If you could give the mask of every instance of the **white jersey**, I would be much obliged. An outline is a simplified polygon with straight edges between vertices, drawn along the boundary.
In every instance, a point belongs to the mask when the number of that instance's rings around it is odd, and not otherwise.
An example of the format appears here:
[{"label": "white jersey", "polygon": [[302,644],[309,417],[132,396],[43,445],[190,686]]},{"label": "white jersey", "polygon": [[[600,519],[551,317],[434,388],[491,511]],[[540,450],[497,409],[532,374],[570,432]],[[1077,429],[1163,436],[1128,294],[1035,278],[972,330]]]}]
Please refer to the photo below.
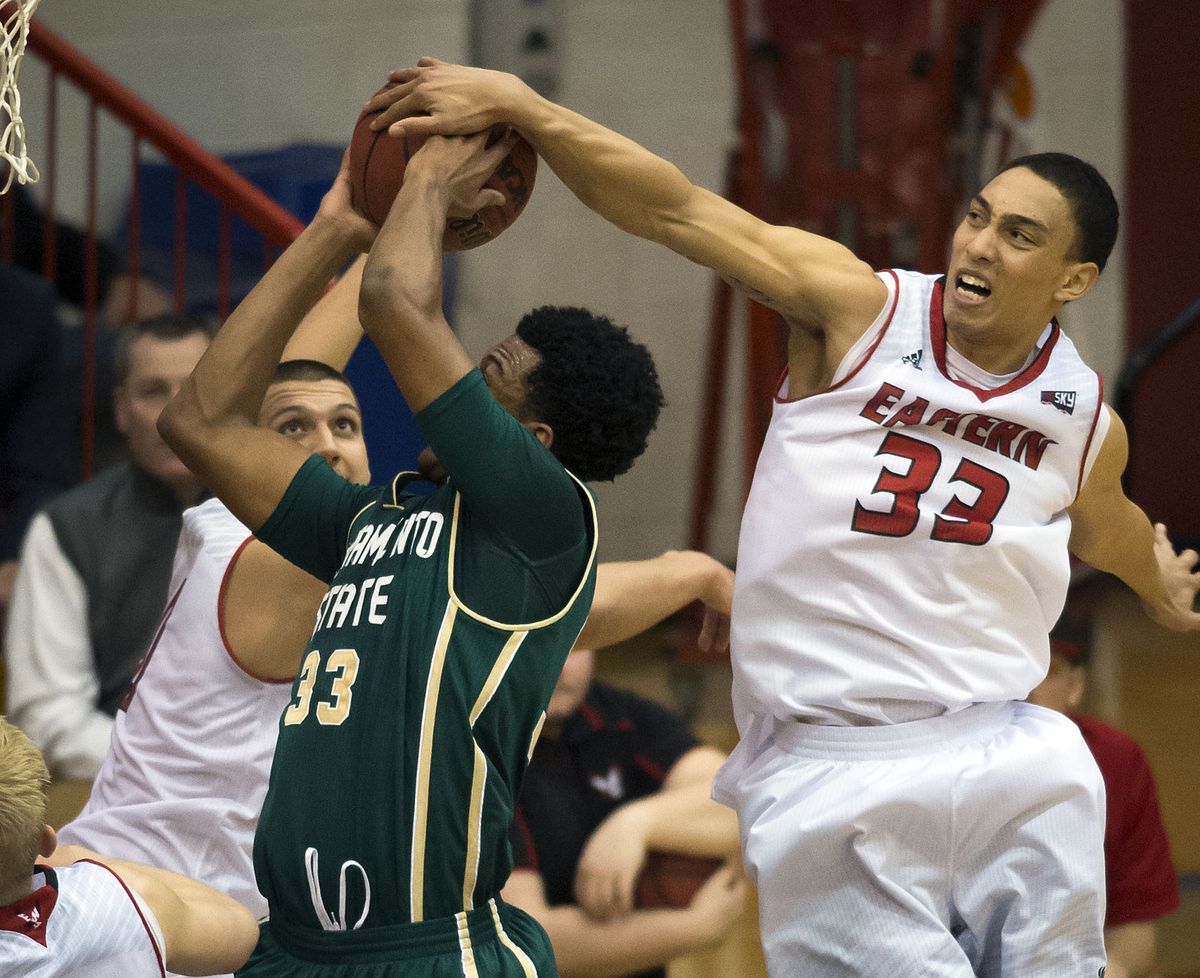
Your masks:
[{"label": "white jersey", "polygon": [[114,872],[97,863],[86,861],[55,870],[39,866],[32,879],[33,891],[19,902],[0,908],[0,974],[8,978],[160,978],[165,975],[163,940],[157,921],[144,902]]},{"label": "white jersey", "polygon": [[235,558],[253,537],[217,499],[185,511],[164,618],[116,718],[111,746],[82,814],[58,833],[61,841],[181,873],[223,891],[261,917],[267,904],[256,889],[252,863],[253,836],[268,783],[280,716],[290,697],[290,681],[264,681],[244,671],[227,647],[219,611],[221,595]]},{"label": "white jersey", "polygon": [[992,390],[953,379],[947,368],[940,280],[911,272],[885,272],[889,301],[859,347],[851,351],[829,390],[799,400],[787,401],[785,378],[756,470],[741,527],[731,633],[735,704],[744,738],[750,715],[835,724],[894,723],[956,711],[975,703],[1021,699],[1045,676],[1049,662],[1048,633],[1062,611],[1069,575],[1067,507],[1074,501],[1103,437],[1101,382],[1055,323],[1048,326],[1036,355],[1018,374]]}]

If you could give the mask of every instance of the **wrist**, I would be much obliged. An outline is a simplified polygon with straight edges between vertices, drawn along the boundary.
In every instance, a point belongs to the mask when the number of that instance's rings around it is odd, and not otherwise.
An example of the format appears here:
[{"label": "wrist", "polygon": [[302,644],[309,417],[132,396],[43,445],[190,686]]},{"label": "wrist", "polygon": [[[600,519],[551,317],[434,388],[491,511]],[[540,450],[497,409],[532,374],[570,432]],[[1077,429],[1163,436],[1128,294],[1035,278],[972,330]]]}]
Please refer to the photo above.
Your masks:
[{"label": "wrist", "polygon": [[335,270],[345,261],[359,253],[360,230],[349,221],[318,211],[302,235],[319,247]]}]

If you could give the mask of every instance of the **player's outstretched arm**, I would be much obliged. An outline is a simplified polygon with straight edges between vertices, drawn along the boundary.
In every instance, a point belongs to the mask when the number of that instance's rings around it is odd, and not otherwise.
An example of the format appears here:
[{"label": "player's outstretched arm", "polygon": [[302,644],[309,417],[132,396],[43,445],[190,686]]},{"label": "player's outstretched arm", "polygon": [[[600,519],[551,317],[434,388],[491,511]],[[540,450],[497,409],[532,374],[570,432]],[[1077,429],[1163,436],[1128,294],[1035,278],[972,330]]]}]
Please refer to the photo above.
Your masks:
[{"label": "player's outstretched arm", "polygon": [[483,207],[503,202],[502,193],[482,186],[514,144],[514,137],[502,139],[488,149],[485,134],[460,138],[431,138],[407,163],[403,184],[372,248],[364,270],[359,303],[359,318],[382,356],[413,413],[419,412],[475,366],[445,319],[442,307],[442,239],[447,218],[473,214]]},{"label": "player's outstretched arm", "polygon": [[657,557],[641,561],[609,562],[598,565],[595,595],[586,625],[576,643],[576,648],[595,649],[619,643],[650,628],[693,601],[699,600],[705,603],[706,615],[701,637],[701,648],[721,651],[728,645],[728,617],[732,604],[733,571],[706,554],[695,551],[668,551]]},{"label": "player's outstretched arm", "polygon": [[1181,631],[1200,629],[1200,615],[1193,608],[1200,585],[1200,574],[1195,571],[1198,555],[1190,549],[1177,554],[1162,523],[1152,526],[1144,512],[1125,496],[1120,480],[1128,459],[1128,442],[1124,425],[1116,414],[1110,411],[1112,423],[1089,476],[1069,512],[1072,520],[1070,551],[1095,568],[1116,575],[1139,595],[1149,616],[1169,629]]},{"label": "player's outstretched arm", "polygon": [[319,299],[327,283],[352,257],[370,245],[375,229],[351,210],[348,178],[343,168],[311,224],[290,245],[228,319],[177,396],[163,411],[158,424],[161,435],[195,474],[252,530],[257,530],[272,512],[307,455],[303,449],[282,435],[257,426],[258,412],[275,368],[298,323]]},{"label": "player's outstretched arm", "polygon": [[528,912],[545,928],[551,940],[561,978],[616,978],[662,966],[674,958],[708,949],[719,943],[742,914],[748,887],[735,868],[724,866],[703,885],[687,908],[636,910],[622,916],[603,920],[591,917],[577,906],[568,904],[550,905],[546,898],[544,882],[537,872],[520,868],[511,875],[501,894],[505,901]]},{"label": "player's outstretched arm", "polygon": [[689,259],[713,269],[758,300],[780,311],[791,322],[841,334],[841,340],[856,338],[876,316],[886,299],[886,290],[869,267],[837,242],[793,228],[771,226],[717,195],[693,184],[677,167],[630,140],[540,96],[513,75],[445,63],[425,57],[415,67],[396,70],[388,77],[397,84],[373,97],[367,108],[383,110],[375,126],[392,125],[392,132],[431,133],[478,133],[497,122],[515,126],[579,199],[610,222],[635,235],[661,243]]},{"label": "player's outstretched arm", "polygon": [[162,934],[167,968],[179,974],[199,976],[233,972],[245,963],[258,940],[258,925],[250,911],[226,895],[187,877],[154,867],[112,858],[76,846],[59,846],[49,863],[63,867],[83,858],[104,864],[142,898],[155,916]]}]

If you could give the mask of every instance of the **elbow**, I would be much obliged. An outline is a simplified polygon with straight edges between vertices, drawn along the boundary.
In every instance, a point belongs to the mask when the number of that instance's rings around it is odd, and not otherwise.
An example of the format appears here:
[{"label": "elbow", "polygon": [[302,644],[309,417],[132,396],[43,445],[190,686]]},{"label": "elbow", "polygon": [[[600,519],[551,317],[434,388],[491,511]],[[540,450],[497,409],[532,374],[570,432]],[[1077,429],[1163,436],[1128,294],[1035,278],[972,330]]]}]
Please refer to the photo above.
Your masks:
[{"label": "elbow", "polygon": [[364,272],[359,294],[358,315],[364,331],[370,336],[384,330],[393,334],[411,325],[422,323],[436,317],[440,311],[440,292],[434,295],[428,282],[418,281],[416,276],[402,275],[397,267],[389,263],[374,264],[369,261]]},{"label": "elbow", "polygon": [[181,448],[186,445],[188,432],[196,426],[194,405],[189,405],[187,391],[185,390],[177,394],[163,409],[158,417],[156,425],[159,435],[168,446],[178,454]]}]

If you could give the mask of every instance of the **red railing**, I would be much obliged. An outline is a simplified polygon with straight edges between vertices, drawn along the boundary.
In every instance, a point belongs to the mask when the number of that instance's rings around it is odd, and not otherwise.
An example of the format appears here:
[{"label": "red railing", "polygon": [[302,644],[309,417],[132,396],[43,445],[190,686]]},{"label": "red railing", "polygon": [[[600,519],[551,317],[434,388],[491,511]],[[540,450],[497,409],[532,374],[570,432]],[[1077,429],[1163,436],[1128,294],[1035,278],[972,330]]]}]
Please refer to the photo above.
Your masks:
[{"label": "red railing", "polygon": [[[303,227],[299,220],[59,36],[36,21],[31,22],[27,52],[45,63],[48,70],[45,155],[40,164],[44,222],[43,275],[52,281],[56,275],[57,155],[58,96],[60,79],[71,83],[86,97],[88,107],[85,169],[84,371],[81,395],[82,471],[87,478],[92,466],[95,399],[95,349],[99,285],[97,276],[98,238],[96,226],[99,176],[98,129],[101,108],[129,131],[131,142],[131,190],[126,270],[131,282],[128,319],[136,319],[138,286],[142,273],[141,155],[146,143],[159,151],[176,169],[173,251],[173,291],[175,308],[182,310],[186,304],[188,232],[186,200],[190,183],[198,187],[218,202],[217,267],[217,315],[222,319],[229,313],[231,300],[231,216],[236,215],[264,238],[264,269],[277,251],[291,242]],[[13,214],[11,200],[4,201],[0,249],[6,260],[12,256]]]}]

